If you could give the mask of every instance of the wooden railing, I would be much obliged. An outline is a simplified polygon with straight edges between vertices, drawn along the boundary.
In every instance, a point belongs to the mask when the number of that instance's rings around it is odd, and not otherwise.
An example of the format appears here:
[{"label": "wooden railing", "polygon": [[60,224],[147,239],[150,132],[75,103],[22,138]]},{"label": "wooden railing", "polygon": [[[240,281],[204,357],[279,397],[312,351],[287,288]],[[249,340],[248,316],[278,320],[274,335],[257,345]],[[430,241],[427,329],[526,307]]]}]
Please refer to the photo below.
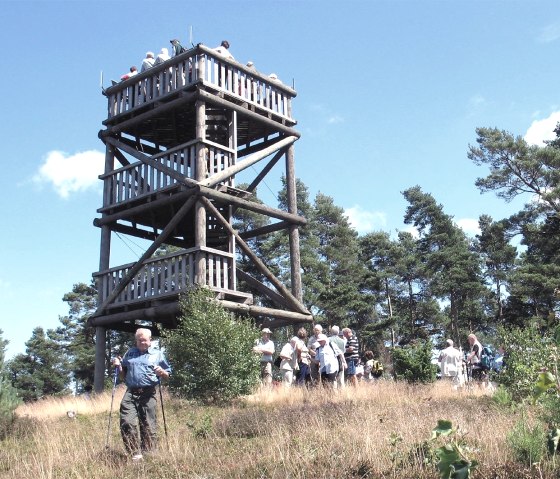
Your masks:
[{"label": "wooden railing", "polygon": [[297,95],[293,89],[237,62],[226,59],[213,50],[202,45],[198,46],[184,53],[120,83],[105,89],[108,100],[108,119],[129,112],[148,103],[156,101],[174,92],[199,82],[255,105],[266,111],[292,121],[291,100]]},{"label": "wooden railing", "polygon": [[[107,182],[103,206],[109,207],[133,200],[138,199],[176,185],[178,181],[152,165],[139,161],[99,176],[99,178]],[[233,165],[235,160],[235,151],[207,140],[203,141],[195,140],[151,157],[157,163],[175,171],[181,175],[192,179],[196,178],[196,154],[198,145],[205,147],[206,155],[207,176],[210,177]],[[223,183],[229,186],[234,186],[234,179],[232,177]]]},{"label": "wooden railing", "polygon": [[[206,259],[206,285],[212,289],[223,291],[227,290],[236,291],[236,284],[233,254],[205,247],[200,247],[181,251],[170,255],[153,258],[145,262],[143,267],[116,298],[114,304],[121,305],[169,296],[175,296],[194,284],[195,257],[199,251]],[[122,278],[124,278],[134,263],[130,263],[93,274],[97,280],[102,302],[110,295]]]}]

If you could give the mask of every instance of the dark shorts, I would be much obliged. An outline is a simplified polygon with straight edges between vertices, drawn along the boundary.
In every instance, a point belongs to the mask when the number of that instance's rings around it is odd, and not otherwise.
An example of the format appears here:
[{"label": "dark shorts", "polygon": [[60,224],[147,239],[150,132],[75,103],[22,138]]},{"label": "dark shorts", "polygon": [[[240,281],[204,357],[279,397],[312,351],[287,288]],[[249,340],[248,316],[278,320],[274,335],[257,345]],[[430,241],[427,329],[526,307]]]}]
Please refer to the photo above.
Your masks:
[{"label": "dark shorts", "polygon": [[357,360],[353,359],[348,359],[346,360],[347,364],[347,368],[345,371],[345,376],[352,376],[356,374],[356,372]]}]

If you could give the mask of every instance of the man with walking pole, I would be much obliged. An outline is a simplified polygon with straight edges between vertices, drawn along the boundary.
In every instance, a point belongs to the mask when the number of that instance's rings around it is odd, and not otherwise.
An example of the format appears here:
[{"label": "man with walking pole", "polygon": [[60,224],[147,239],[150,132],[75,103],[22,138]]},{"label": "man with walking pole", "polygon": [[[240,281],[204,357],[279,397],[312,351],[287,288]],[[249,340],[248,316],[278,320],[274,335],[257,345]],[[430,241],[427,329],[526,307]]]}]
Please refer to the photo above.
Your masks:
[{"label": "man with walking pole", "polygon": [[[139,328],[135,334],[136,346],[128,350],[122,359],[118,357],[113,360],[113,365],[119,369],[121,379],[124,379],[127,389],[120,404],[120,428],[124,444],[133,461],[142,461],[144,453],[151,451],[156,447],[157,435],[156,410],[156,388],[160,383],[160,378],[167,379],[171,372],[171,368],[164,355],[160,350],[151,346],[151,330],[144,328]],[[160,390],[160,400],[162,400],[161,389]],[[138,428],[140,433],[140,441],[138,435]]]}]

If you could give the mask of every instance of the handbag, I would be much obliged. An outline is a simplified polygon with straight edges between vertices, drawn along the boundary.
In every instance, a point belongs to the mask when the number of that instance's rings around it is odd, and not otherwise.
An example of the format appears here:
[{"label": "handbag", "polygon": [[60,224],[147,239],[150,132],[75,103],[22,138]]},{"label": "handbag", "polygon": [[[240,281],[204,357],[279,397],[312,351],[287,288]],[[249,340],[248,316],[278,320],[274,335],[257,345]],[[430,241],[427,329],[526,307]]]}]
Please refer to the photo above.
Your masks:
[{"label": "handbag", "polygon": [[279,355],[274,361],[274,365],[279,368],[281,364],[282,359]]}]

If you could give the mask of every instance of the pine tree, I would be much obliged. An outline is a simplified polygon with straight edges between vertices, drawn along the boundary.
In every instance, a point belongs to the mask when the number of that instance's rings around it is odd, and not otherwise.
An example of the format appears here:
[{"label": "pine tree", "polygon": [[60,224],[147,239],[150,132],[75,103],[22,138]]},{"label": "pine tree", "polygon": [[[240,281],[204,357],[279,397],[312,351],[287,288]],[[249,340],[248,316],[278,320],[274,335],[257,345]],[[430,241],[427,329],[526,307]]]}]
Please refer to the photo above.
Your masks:
[{"label": "pine tree", "polygon": [[16,389],[12,385],[10,381],[8,370],[4,361],[6,348],[8,341],[2,338],[3,332],[0,328],[0,439],[4,438],[9,433],[14,417],[14,411],[20,402]]},{"label": "pine tree", "polygon": [[480,260],[462,230],[454,224],[451,217],[444,213],[442,205],[438,204],[432,196],[422,191],[420,187],[416,186],[407,190],[403,194],[409,203],[404,220],[405,224],[411,224],[419,231],[419,251],[425,274],[429,281],[430,294],[448,303],[449,333],[457,339],[462,337],[465,330],[474,330],[485,325],[485,317],[483,303],[480,299],[486,293],[481,274]]},{"label": "pine tree", "polygon": [[70,372],[68,362],[62,348],[56,339],[56,333],[52,330],[45,331],[40,326],[33,330],[31,338],[25,343],[27,352],[15,356],[9,363],[9,368],[13,386],[18,390],[18,395],[25,401],[32,401],[50,395],[61,395],[69,392]]}]

